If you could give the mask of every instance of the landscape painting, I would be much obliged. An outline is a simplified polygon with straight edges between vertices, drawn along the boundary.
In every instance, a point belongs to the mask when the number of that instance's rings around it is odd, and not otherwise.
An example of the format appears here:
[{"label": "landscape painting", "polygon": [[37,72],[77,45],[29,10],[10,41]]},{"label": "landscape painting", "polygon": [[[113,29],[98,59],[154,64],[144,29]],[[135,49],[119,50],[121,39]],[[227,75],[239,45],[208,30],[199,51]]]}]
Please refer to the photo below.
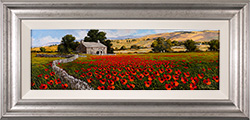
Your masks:
[{"label": "landscape painting", "polygon": [[219,90],[219,62],[220,40],[220,30],[172,29],[52,29],[33,29],[31,33],[31,90],[167,90]]}]

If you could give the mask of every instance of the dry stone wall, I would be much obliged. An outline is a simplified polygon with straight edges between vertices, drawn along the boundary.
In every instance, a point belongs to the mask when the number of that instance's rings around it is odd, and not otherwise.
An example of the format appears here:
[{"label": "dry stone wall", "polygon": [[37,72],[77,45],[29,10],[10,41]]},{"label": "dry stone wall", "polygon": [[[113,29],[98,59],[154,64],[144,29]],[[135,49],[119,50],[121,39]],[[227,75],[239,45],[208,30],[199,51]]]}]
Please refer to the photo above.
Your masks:
[{"label": "dry stone wall", "polygon": [[72,89],[79,90],[92,90],[94,89],[85,82],[79,79],[75,78],[67,73],[66,71],[56,65],[58,65],[58,63],[66,63],[71,62],[75,60],[79,57],[78,55],[74,55],[73,57],[67,59],[63,59],[55,60],[52,62],[52,68],[59,77],[60,79],[65,81],[69,83],[69,85]]}]

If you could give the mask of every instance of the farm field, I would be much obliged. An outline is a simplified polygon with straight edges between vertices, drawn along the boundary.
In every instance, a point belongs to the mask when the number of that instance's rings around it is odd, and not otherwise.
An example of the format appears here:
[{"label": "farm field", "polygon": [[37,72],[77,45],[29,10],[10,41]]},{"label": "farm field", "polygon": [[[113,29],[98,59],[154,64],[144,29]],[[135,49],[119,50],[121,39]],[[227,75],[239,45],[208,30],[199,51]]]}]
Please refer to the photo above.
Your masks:
[{"label": "farm field", "polygon": [[[201,53],[193,52],[195,53],[189,52],[191,53],[163,53],[137,54],[107,55],[104,56],[90,55],[87,57],[78,58],[78,59],[72,62],[58,65],[62,68],[66,70],[69,74],[86,82],[96,90],[219,90],[219,63],[218,52],[199,52]],[[42,78],[42,81],[49,81]]]}]

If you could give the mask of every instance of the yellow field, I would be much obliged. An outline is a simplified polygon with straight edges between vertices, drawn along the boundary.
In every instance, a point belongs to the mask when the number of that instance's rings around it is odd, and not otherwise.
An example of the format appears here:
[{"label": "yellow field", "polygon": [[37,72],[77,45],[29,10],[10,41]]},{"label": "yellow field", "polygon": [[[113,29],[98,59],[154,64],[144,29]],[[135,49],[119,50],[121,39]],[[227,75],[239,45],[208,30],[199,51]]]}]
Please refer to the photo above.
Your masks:
[{"label": "yellow field", "polygon": [[[45,51],[54,51],[52,52],[57,51],[58,45],[55,46],[49,46],[51,47],[47,46],[45,46],[43,47],[47,50]],[[31,48],[31,51],[40,51],[40,47],[34,47],[36,48]]]}]

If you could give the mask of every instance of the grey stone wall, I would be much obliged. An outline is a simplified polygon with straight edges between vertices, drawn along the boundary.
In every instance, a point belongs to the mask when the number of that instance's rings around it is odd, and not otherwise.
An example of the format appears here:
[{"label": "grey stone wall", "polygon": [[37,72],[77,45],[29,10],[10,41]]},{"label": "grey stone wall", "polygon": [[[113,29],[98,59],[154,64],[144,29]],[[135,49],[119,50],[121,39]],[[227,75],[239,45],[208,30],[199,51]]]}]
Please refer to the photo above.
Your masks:
[{"label": "grey stone wall", "polygon": [[65,81],[69,83],[69,85],[72,89],[79,90],[95,90],[85,82],[79,79],[75,78],[67,73],[66,71],[56,65],[58,65],[58,63],[66,63],[71,62],[75,60],[79,57],[78,55],[74,55],[73,57],[66,59],[54,60],[52,63],[52,68],[59,77],[60,79]]}]

